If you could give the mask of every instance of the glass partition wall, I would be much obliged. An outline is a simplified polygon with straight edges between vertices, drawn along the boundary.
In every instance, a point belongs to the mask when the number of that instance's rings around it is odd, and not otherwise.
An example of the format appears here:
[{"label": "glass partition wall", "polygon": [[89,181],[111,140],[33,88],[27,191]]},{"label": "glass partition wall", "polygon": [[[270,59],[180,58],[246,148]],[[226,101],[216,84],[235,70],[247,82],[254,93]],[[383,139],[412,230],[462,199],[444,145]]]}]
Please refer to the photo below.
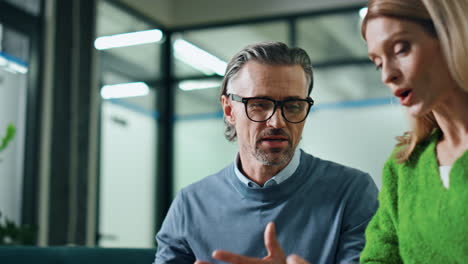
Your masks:
[{"label": "glass partition wall", "polygon": [[[154,230],[155,192],[157,160],[156,153],[158,127],[157,122],[158,114],[156,100],[158,93],[158,80],[162,77],[161,64],[161,47],[164,37],[161,31],[152,24],[106,1],[98,1],[97,38],[94,44],[99,53],[101,93],[100,177],[99,192],[99,226],[98,245],[108,247],[152,247],[154,238]],[[145,43],[135,43],[146,39],[150,40]]]},{"label": "glass partition wall", "polygon": [[[43,14],[42,9],[42,0],[24,1],[0,0],[0,215],[0,223],[5,223],[6,218],[18,225],[27,224],[36,227],[38,215],[38,203],[36,186],[38,181],[38,156],[37,149],[39,137],[38,129],[40,122],[41,81],[40,76],[40,50],[43,36],[40,22]],[[29,243],[36,243],[33,237]]]},{"label": "glass partition wall", "polygon": [[[166,185],[157,188],[169,188],[170,200],[182,188],[204,177],[214,173],[234,161],[237,151],[237,143],[225,141],[223,115],[219,99],[219,91],[226,64],[233,55],[245,46],[260,41],[280,41],[303,48],[309,53],[313,62],[315,83],[312,95],[316,103],[306,122],[300,147],[315,156],[336,161],[369,172],[380,187],[380,171],[394,144],[392,139],[406,129],[403,113],[400,107],[392,103],[390,92],[380,83],[378,74],[367,57],[367,51],[359,30],[361,19],[358,7],[282,17],[263,18],[253,21],[224,23],[173,30],[164,30],[161,40],[151,43],[100,51],[102,89],[116,84],[143,83],[149,88],[144,95],[109,99],[103,96],[102,106],[101,137],[100,237],[99,246],[153,246],[157,219],[153,218],[155,209],[163,214],[167,207],[156,208],[157,200],[162,198],[155,187],[159,178],[169,179]],[[98,36],[103,36],[157,29],[154,25],[146,24],[136,16],[131,15],[103,0],[100,4],[98,18],[99,23]],[[170,158],[173,169],[168,175],[157,175],[158,160],[156,156],[164,138],[156,139],[159,129],[156,121],[161,118],[158,103],[165,100],[174,101],[174,109],[166,117],[173,121],[173,154]],[[162,85],[170,85],[172,93],[160,93]],[[166,41],[170,41],[170,48],[161,48]],[[166,61],[170,70],[160,67]],[[127,86],[127,90],[141,89]],[[172,96],[157,100],[158,96]]]},{"label": "glass partition wall", "polygon": [[10,27],[0,23],[0,139],[7,138],[7,135],[13,134],[13,140],[5,147],[0,140],[0,148],[5,150],[0,152],[0,211],[3,216],[17,223],[21,222],[22,197],[23,193],[22,189],[23,183],[26,130],[26,117],[28,86],[29,56],[29,48],[30,42],[27,36],[19,32],[14,30]]}]

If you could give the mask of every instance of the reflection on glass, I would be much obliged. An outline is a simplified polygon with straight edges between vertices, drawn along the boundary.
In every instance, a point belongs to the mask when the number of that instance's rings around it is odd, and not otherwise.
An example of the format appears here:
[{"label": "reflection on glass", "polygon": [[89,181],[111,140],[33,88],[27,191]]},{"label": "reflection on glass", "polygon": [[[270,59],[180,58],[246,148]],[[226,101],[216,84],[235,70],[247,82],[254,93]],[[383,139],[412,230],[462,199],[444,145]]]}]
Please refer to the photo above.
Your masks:
[{"label": "reflection on glass", "polygon": [[150,30],[147,30],[127,33],[111,35],[112,36],[102,36],[97,38],[94,43],[96,49],[101,50],[123,47],[139,45],[151,43],[155,43],[161,41],[163,37],[162,31],[158,29],[154,29]]},{"label": "reflection on glass", "polygon": [[187,80],[179,82],[176,91],[176,103],[175,101],[176,108],[175,112],[177,117],[181,119],[193,118],[199,114],[205,114],[214,115],[221,111],[221,105],[219,101],[219,94],[221,83],[221,79],[203,79],[199,80]]},{"label": "reflection on glass", "polygon": [[[151,116],[157,116],[157,104],[156,99],[157,87],[151,86],[146,83],[132,79],[129,79],[117,73],[109,72],[103,72],[101,76],[102,80],[103,87],[117,87],[117,89],[124,89],[123,93],[129,96],[121,96],[117,98],[115,97],[106,99],[102,95],[103,91],[101,89],[101,95],[106,101],[117,102],[122,105],[124,105],[134,110],[141,112],[150,113]],[[142,95],[137,95],[135,91],[131,89],[135,87],[141,92],[137,93]],[[135,95],[137,96],[130,96]]]},{"label": "reflection on glass", "polygon": [[221,60],[215,56],[205,51],[185,40],[179,38],[174,41],[174,58],[190,66],[194,69],[198,70],[202,72],[206,75],[211,75],[215,73],[218,75],[223,76],[225,72],[227,66],[226,62]]},{"label": "reflection on glass", "polygon": [[31,14],[36,16],[40,15],[41,11],[41,0],[2,0],[17,7]]},{"label": "reflection on glass", "polygon": [[28,65],[24,62],[15,58],[16,57],[11,56],[6,53],[0,51],[0,68],[2,68],[7,71],[14,73],[26,74],[28,71]]},{"label": "reflection on glass", "polygon": [[0,24],[0,50],[4,56],[3,57],[9,61],[15,64],[23,66],[29,62],[29,55],[30,51],[29,47],[30,43],[28,38],[23,34],[8,27],[2,27]]},{"label": "reflection on glass", "polygon": [[389,98],[392,96],[389,90],[381,83],[379,74],[375,71],[375,67],[370,63],[367,65],[358,65],[338,66],[327,68],[316,68],[314,71],[314,87],[312,92],[312,96],[316,102],[318,108],[321,104],[328,103],[332,103],[346,101],[350,101],[381,98]]},{"label": "reflection on glass", "polygon": [[[125,75],[128,79],[139,80],[157,80],[161,78],[161,45],[163,37],[160,30],[130,14],[106,1],[100,0],[97,6],[98,13],[97,18],[97,26],[96,30],[98,43],[104,41],[114,46],[118,44],[137,44],[134,42],[151,41],[150,43],[130,46],[123,46],[118,48],[106,49],[99,52],[101,60],[101,64],[105,71],[119,72],[121,75]],[[141,37],[142,33],[145,38]]]},{"label": "reflection on glass", "polygon": [[367,58],[367,50],[360,34],[360,25],[361,19],[359,14],[359,10],[353,12],[330,15],[316,16],[308,18],[302,18],[298,20],[298,46],[305,49],[308,53],[313,63],[319,63],[337,60],[345,60],[355,58]]},{"label": "reflection on glass", "polygon": [[205,89],[217,88],[219,89],[221,85],[221,80],[213,79],[202,79],[200,80],[189,80],[181,81],[179,84],[179,88],[184,91],[196,90]]},{"label": "reflection on glass", "polygon": [[[225,75],[221,66],[214,67],[217,71],[208,65],[212,64],[214,65],[217,63],[211,63],[203,58],[203,65],[194,65],[181,58],[177,51],[178,40],[182,39],[216,58],[221,62],[228,62],[232,56],[246,46],[255,43],[262,41],[275,41],[288,42],[288,25],[284,22],[272,22],[268,23],[264,23],[245,25],[240,25],[218,28],[190,31],[179,34],[173,39],[175,72],[176,77],[202,76],[204,75],[208,76],[216,74],[219,75]],[[211,69],[210,71],[206,71],[206,68]]]},{"label": "reflection on glass", "polygon": [[216,79],[204,79],[198,80],[192,79],[180,82],[174,88],[176,92],[176,117],[174,127],[174,168],[173,193],[175,194],[182,188],[202,178],[214,173],[219,170],[234,159],[236,151],[237,144],[228,142],[224,137],[224,124],[222,118],[223,115],[219,97],[221,82],[221,78]]},{"label": "reflection on glass", "polygon": [[102,98],[106,99],[115,98],[122,98],[133,97],[144,96],[149,93],[149,88],[147,84],[143,82],[130,82],[132,83],[127,83],[108,85],[104,85],[101,89],[101,94]]}]

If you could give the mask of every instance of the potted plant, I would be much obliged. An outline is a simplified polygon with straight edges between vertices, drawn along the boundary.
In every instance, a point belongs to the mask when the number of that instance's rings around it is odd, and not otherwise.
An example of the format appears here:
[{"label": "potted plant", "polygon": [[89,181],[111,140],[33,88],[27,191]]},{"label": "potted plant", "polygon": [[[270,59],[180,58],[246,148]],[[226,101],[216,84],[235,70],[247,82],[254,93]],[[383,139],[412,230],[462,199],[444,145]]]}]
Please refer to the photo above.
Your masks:
[{"label": "potted plant", "polygon": [[[2,218],[2,214],[0,211],[0,245],[31,245],[35,244],[35,228],[29,225],[18,225],[12,221],[5,217],[5,219]],[[0,136],[0,154],[4,151],[14,138],[16,130],[14,124],[9,124],[6,130],[5,136]],[[0,158],[0,162],[2,162],[1,156]]]}]

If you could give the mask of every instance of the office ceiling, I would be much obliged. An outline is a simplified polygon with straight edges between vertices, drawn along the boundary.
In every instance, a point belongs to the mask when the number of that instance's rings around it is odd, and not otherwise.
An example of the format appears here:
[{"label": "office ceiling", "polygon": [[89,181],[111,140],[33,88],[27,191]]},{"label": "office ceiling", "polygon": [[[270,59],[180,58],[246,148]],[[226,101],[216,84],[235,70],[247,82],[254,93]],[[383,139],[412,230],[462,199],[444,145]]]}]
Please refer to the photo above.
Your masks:
[{"label": "office ceiling", "polygon": [[202,24],[209,24],[237,20],[243,20],[255,18],[280,16],[307,12],[320,11],[328,9],[344,8],[352,6],[365,6],[368,0],[261,0],[238,0],[234,1],[230,0],[112,0],[112,1],[121,3],[169,27],[181,27]]}]

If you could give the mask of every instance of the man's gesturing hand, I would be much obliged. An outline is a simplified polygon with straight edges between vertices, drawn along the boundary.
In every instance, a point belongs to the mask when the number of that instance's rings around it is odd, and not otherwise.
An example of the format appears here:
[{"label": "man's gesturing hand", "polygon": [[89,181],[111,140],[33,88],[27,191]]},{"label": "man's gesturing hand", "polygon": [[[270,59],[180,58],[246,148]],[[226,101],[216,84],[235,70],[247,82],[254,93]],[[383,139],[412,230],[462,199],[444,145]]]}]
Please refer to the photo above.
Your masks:
[{"label": "man's gesturing hand", "polygon": [[283,251],[276,238],[275,226],[271,221],[266,227],[264,234],[264,241],[266,249],[267,249],[268,255],[262,259],[248,257],[236,254],[221,250],[217,250],[213,252],[213,258],[229,263],[236,264],[286,264],[286,257]]},{"label": "man's gesturing hand", "polygon": [[[227,251],[219,250],[214,251],[212,255],[213,258],[221,261],[233,264],[309,264],[298,256],[290,256],[286,261],[286,257],[281,247],[276,238],[276,233],[274,224],[271,221],[266,227],[264,234],[264,241],[268,254],[267,256],[261,259],[244,256],[232,253]],[[210,264],[210,263],[202,261],[196,261],[195,264]]]}]

